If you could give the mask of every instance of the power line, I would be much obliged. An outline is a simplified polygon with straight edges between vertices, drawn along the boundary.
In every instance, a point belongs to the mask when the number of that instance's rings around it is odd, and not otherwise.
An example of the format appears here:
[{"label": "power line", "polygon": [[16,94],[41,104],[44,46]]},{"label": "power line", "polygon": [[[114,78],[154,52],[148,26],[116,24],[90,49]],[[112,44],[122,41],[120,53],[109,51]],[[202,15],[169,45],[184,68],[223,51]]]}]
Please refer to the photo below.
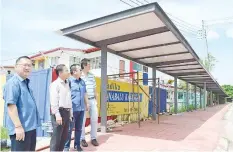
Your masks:
[{"label": "power line", "polygon": [[119,0],[122,2],[127,5],[131,7],[135,7],[126,2],[122,0]]},{"label": "power line", "polygon": [[132,0],[128,0],[130,1],[138,6],[140,6],[140,5]]},{"label": "power line", "polygon": [[233,19],[233,16],[229,16],[231,17],[218,18],[219,19],[206,20],[204,21],[207,22],[219,21],[226,20]]},{"label": "power line", "polygon": [[136,0],[137,2],[143,5],[145,4],[141,2],[142,1]]}]

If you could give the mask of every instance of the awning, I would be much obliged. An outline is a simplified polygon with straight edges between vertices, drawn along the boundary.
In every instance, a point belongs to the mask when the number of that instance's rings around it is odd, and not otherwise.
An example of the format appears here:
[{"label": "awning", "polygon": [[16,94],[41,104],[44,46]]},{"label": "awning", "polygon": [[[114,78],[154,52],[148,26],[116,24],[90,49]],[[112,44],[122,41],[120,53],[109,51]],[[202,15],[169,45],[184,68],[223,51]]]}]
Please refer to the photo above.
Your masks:
[{"label": "awning", "polygon": [[159,3],[154,3],[142,6],[106,16],[83,23],[59,30],[63,35],[90,45],[101,48],[105,48],[107,51],[133,61],[149,67],[154,67],[158,70],[169,75],[178,77],[180,79],[203,88],[205,82],[207,85],[207,90],[223,96],[227,96],[218,83],[206,69],[202,65],[199,58],[187,41],[174,24],[158,4]]}]

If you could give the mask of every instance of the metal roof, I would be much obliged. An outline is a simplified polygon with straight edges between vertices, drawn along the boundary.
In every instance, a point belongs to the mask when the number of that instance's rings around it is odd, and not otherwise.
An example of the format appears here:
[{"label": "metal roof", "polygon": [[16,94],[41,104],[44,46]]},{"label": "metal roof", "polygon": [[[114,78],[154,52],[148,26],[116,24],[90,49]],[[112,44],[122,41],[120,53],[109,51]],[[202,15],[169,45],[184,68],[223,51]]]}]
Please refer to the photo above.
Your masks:
[{"label": "metal roof", "polygon": [[106,16],[83,23],[59,30],[63,35],[68,37],[85,43],[93,46],[107,50],[107,51],[133,61],[149,67],[156,67],[157,70],[172,76],[176,76],[180,79],[203,88],[204,82],[206,82],[208,91],[212,91],[223,96],[227,96],[218,83],[206,69],[202,65],[199,58],[187,41],[177,28],[158,4],[159,3],[154,3],[142,6]]}]

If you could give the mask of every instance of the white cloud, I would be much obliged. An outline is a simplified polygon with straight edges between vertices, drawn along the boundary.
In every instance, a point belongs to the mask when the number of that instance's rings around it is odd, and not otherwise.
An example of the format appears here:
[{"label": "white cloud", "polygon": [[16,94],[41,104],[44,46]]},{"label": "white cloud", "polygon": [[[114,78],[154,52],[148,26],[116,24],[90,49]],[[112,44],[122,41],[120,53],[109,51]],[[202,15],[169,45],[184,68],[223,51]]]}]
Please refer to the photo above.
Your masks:
[{"label": "white cloud", "polygon": [[233,38],[233,28],[229,29],[226,31],[226,36],[230,38]]},{"label": "white cloud", "polygon": [[219,35],[217,32],[210,30],[207,34],[207,38],[210,40],[219,39],[220,36]]}]

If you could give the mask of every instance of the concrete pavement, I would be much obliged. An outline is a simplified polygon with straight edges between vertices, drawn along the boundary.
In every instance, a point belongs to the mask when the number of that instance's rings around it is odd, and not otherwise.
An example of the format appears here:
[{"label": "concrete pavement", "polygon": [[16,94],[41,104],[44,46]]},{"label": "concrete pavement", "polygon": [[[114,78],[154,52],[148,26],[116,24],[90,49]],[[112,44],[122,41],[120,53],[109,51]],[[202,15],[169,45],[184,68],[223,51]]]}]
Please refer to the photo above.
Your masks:
[{"label": "concrete pavement", "polygon": [[[208,108],[206,111],[200,110],[192,112],[183,113],[178,115],[168,116],[160,116],[160,124],[157,124],[157,122],[151,120],[142,122],[141,128],[138,128],[137,124],[128,124],[122,127],[114,128],[112,132],[104,134],[100,133],[98,135],[98,139],[100,143],[100,146],[94,147],[89,143],[90,146],[88,148],[84,148],[85,151],[146,151],[213,151],[216,147],[219,141],[220,133],[222,132],[224,124],[221,120],[222,120],[225,113],[227,112],[229,105],[225,104]],[[87,139],[88,141],[91,139]]]}]

